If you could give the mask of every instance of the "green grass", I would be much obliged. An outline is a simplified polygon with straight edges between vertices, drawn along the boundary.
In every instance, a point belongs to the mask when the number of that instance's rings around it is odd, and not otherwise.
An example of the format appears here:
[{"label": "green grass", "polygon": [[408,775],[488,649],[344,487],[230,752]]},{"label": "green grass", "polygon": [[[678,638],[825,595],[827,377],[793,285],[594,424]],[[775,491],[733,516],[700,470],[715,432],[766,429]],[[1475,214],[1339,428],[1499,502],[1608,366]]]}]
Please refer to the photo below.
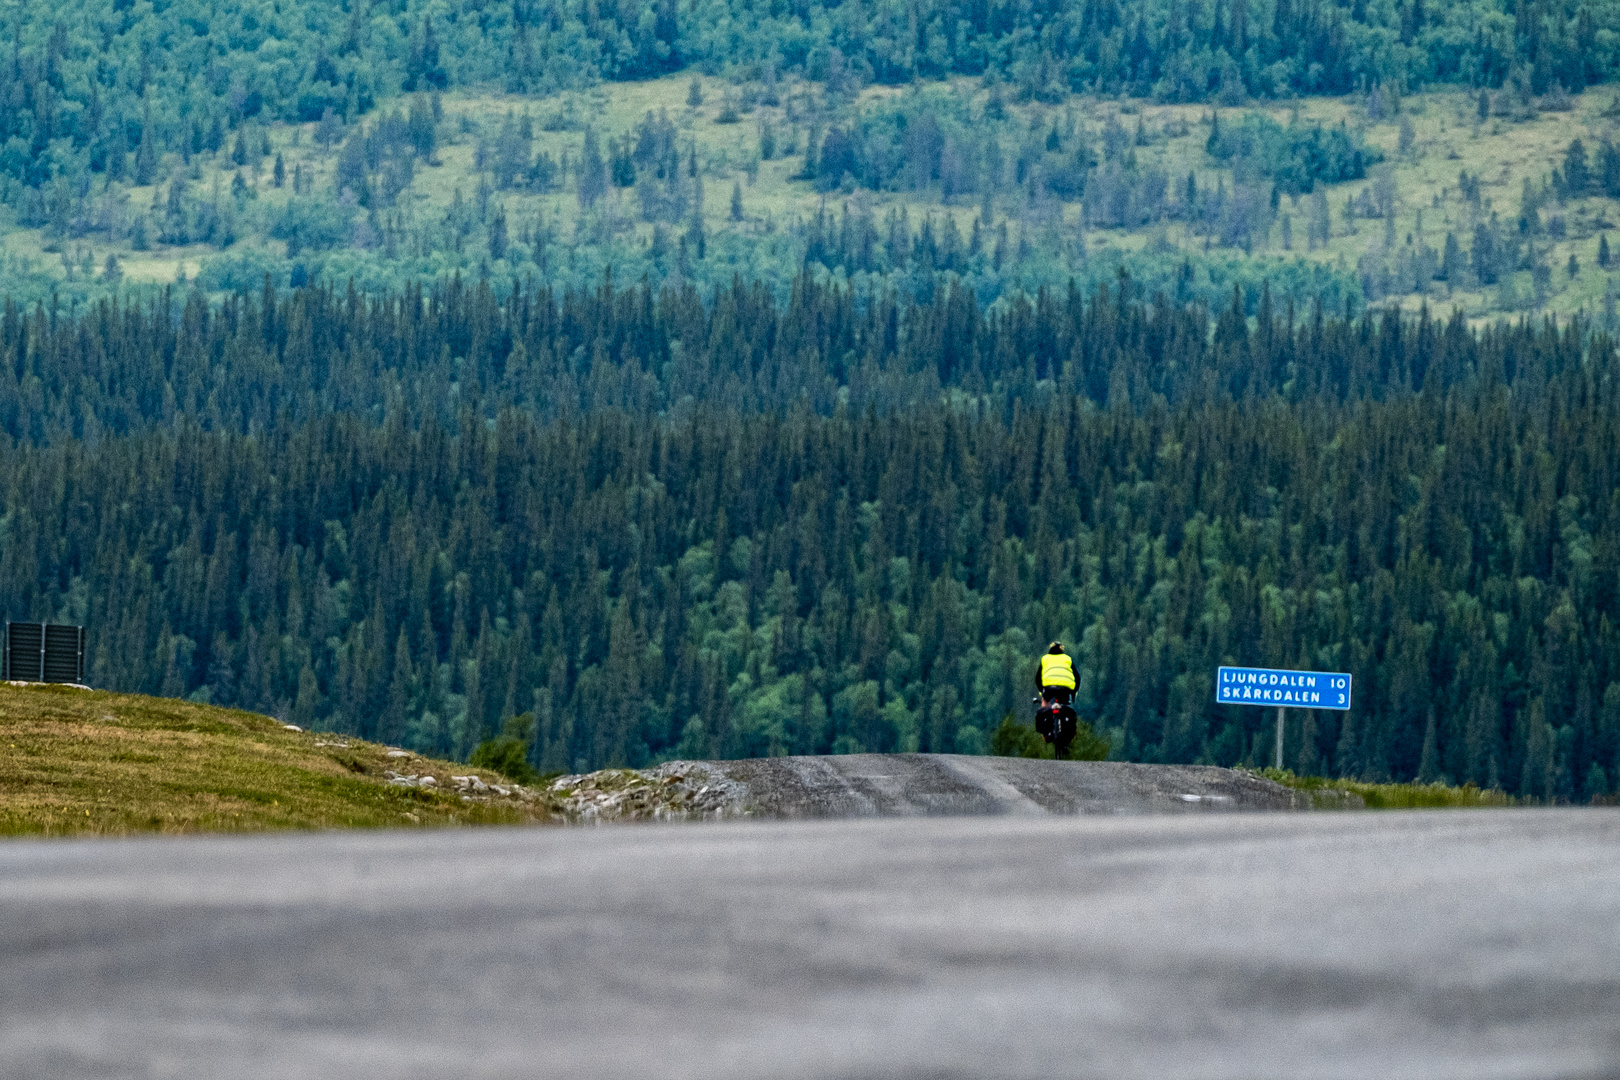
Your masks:
[{"label": "green grass", "polygon": [[1372,783],[1355,780],[1299,776],[1290,771],[1267,767],[1256,774],[1312,796],[1314,806],[1320,809],[1355,808],[1357,798],[1366,809],[1409,809],[1524,806],[1525,801],[1498,790],[1481,789],[1471,783],[1460,787],[1437,782],[1428,784],[1410,783]]},{"label": "green grass", "polygon": [[434,776],[442,789],[453,775],[478,775],[487,782],[506,782],[490,771],[418,757],[387,758],[388,747],[330,734],[292,731],[269,717],[189,702],[61,687],[0,684],[0,835],[112,835],[537,822],[550,818],[545,804],[493,797],[467,802],[454,792],[390,786],[383,771]]}]

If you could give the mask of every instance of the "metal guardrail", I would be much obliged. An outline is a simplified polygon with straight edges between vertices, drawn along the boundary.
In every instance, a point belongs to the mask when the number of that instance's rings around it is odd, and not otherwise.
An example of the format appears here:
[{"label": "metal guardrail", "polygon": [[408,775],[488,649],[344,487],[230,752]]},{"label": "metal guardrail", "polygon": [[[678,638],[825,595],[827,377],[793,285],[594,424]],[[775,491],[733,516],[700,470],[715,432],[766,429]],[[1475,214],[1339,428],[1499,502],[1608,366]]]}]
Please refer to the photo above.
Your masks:
[{"label": "metal guardrail", "polygon": [[13,622],[4,623],[4,641],[0,656],[4,680],[12,681],[83,684],[86,658],[86,636],[84,627],[71,625]]}]

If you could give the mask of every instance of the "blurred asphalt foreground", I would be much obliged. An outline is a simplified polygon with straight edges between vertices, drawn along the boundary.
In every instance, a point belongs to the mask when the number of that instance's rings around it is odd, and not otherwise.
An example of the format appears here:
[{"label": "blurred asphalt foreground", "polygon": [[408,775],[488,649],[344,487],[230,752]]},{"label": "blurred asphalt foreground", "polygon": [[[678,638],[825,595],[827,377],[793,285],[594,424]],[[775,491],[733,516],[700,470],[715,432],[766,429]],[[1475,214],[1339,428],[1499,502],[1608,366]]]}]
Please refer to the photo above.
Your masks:
[{"label": "blurred asphalt foreground", "polygon": [[1620,810],[1562,809],[1359,813],[933,818],[768,822],[0,844],[0,1073],[29,1078],[579,1077],[584,1078],[957,1078],[1610,1077],[1620,1071]]}]

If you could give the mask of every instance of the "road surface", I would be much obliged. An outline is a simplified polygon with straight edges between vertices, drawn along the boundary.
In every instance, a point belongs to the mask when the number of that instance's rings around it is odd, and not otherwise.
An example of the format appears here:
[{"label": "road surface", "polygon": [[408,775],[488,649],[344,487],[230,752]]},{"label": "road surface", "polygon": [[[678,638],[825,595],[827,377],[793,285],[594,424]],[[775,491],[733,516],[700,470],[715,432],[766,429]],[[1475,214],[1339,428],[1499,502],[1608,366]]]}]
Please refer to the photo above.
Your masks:
[{"label": "road surface", "polygon": [[794,756],[719,761],[673,761],[628,775],[618,769],[558,778],[549,787],[569,821],[596,823],[632,820],[786,819],[989,815],[1030,816],[1092,814],[1190,813],[1363,808],[1361,797],[1345,791],[1300,792],[1249,772],[1218,767],[929,754],[865,754]]},{"label": "road surface", "polygon": [[926,818],[0,844],[0,1074],[32,1080],[551,1077],[654,1080],[1100,1078],[1620,1077],[1620,810],[1471,811],[1467,812]]},{"label": "road surface", "polygon": [[759,758],[693,763],[743,786],[737,801],[755,815],[785,818],[1007,814],[1020,816],[1087,813],[1155,813],[1311,809],[1308,796],[1251,773],[1209,766],[1063,761],[1007,757],[928,754],[850,754]]}]

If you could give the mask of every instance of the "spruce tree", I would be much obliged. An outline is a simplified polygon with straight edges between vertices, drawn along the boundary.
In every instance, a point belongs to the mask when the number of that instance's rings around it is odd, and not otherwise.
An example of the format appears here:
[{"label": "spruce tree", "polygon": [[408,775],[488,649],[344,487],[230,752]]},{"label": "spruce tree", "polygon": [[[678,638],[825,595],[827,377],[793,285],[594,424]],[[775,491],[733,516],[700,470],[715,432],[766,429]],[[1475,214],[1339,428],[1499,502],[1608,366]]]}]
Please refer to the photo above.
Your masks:
[{"label": "spruce tree", "polygon": [[507,221],[504,206],[497,206],[488,226],[488,244],[490,258],[495,261],[503,260],[507,257],[508,243]]},{"label": "spruce tree", "polygon": [[589,211],[606,192],[607,180],[605,164],[600,151],[595,125],[586,128],[582,153],[577,176],[577,197],[581,209]]},{"label": "spruce tree", "polygon": [[142,136],[137,150],[134,174],[134,181],[137,186],[147,186],[154,182],[156,175],[157,159],[150,130],[150,123],[143,124]]}]

